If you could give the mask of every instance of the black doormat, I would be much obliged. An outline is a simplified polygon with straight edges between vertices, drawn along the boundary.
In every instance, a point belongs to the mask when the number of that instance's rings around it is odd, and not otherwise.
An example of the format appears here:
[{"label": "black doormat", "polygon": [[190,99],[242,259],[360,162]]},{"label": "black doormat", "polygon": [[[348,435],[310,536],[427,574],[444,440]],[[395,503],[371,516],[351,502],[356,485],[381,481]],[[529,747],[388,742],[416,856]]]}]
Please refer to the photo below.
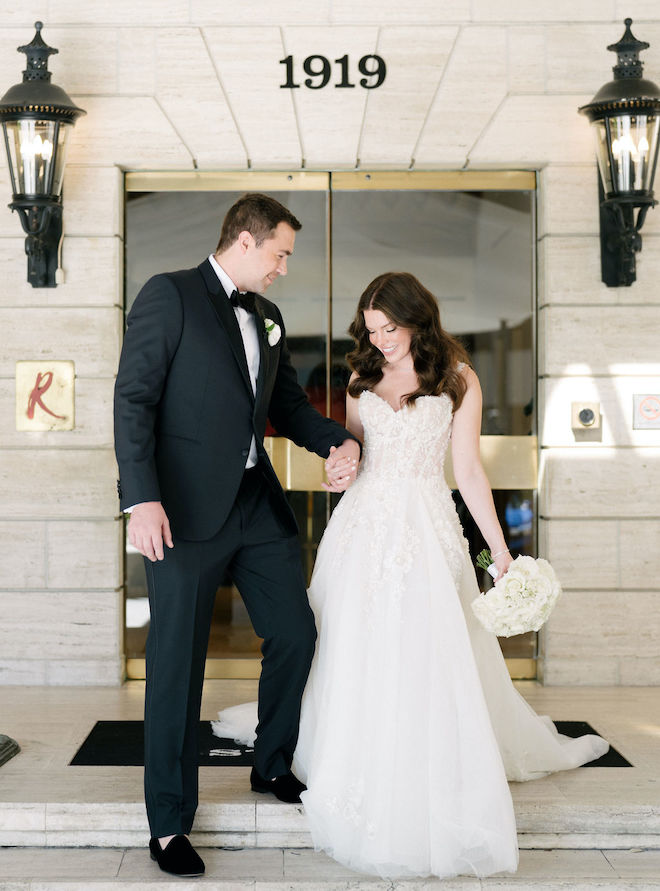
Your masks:
[{"label": "black doormat", "polygon": [[[576,738],[588,734],[600,735],[592,727],[589,723],[578,721],[553,721],[559,733],[563,734],[572,738]],[[611,745],[610,749],[600,758],[582,765],[584,767],[632,767],[634,766]]]},{"label": "black doormat", "polygon": [[[71,766],[144,766],[144,721],[127,721],[98,721],[95,725],[70,763]],[[230,739],[219,738],[212,733],[210,721],[201,721],[199,725],[199,740],[198,765],[203,766],[253,766],[253,750]]]},{"label": "black doormat", "polygon": [[[70,763],[73,766],[143,766],[143,721],[98,721]],[[201,721],[199,728],[199,766],[253,766],[253,750],[230,739],[219,738],[212,734],[210,721]],[[560,733],[574,738],[586,734],[595,734],[595,730],[586,722],[555,721],[555,725]],[[633,767],[618,751],[612,748],[602,757],[583,766],[588,767]]]}]

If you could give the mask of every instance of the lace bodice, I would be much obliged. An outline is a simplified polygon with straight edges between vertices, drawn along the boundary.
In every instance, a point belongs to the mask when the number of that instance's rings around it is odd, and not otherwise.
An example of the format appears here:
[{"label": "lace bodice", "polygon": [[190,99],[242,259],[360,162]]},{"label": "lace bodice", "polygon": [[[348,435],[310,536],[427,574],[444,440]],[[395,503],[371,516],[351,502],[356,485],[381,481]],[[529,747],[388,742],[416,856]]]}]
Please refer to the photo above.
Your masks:
[{"label": "lace bodice", "polygon": [[440,477],[444,481],[444,462],[451,436],[452,418],[452,404],[448,395],[434,396],[422,396],[412,405],[406,404],[397,412],[384,400],[372,391],[363,391],[359,401],[359,411],[365,434],[364,451],[361,474],[384,473],[395,475],[399,478],[417,478]]},{"label": "lace bodice", "polygon": [[380,570],[370,575],[374,605],[381,601],[385,590],[399,591],[401,578],[408,572],[421,547],[417,526],[423,514],[431,523],[451,574],[457,582],[469,555],[450,490],[444,477],[444,461],[451,436],[452,422],[452,403],[447,395],[420,397],[413,406],[404,405],[398,412],[373,391],[364,391],[359,398],[359,411],[365,435],[363,457],[356,482],[349,489],[336,509],[341,549],[348,546],[360,528],[369,529],[369,562]]}]

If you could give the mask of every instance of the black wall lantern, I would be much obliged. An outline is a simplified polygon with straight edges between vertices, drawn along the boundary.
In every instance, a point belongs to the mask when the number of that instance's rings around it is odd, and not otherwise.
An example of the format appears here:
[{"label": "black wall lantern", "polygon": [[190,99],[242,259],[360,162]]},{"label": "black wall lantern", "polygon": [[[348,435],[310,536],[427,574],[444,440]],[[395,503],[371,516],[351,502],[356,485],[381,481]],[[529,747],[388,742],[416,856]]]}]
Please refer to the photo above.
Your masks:
[{"label": "black wall lantern", "polygon": [[62,234],[62,184],[68,137],[77,118],[85,112],[74,104],[65,91],[50,82],[51,74],[47,69],[49,55],[57,53],[57,49],[47,46],[41,37],[42,22],[35,22],[36,34],[31,43],[17,48],[28,56],[22,82],[11,87],[0,100],[0,119],[2,123],[12,185],[13,200],[8,207],[19,212],[22,226],[27,235],[25,248],[28,259],[28,281],[35,287],[55,287],[59,247]]},{"label": "black wall lantern", "polygon": [[627,17],[625,33],[619,42],[608,46],[608,50],[616,52],[619,59],[613,69],[614,79],[601,87],[591,102],[579,109],[591,122],[596,139],[596,151],[600,175],[599,180],[601,258],[602,281],[610,287],[630,286],[636,279],[635,253],[641,250],[641,230],[648,210],[654,206],[653,185],[658,155],[660,88],[642,77],[643,64],[639,59],[639,52],[649,47],[648,43],[636,40],[630,29],[633,20]]}]

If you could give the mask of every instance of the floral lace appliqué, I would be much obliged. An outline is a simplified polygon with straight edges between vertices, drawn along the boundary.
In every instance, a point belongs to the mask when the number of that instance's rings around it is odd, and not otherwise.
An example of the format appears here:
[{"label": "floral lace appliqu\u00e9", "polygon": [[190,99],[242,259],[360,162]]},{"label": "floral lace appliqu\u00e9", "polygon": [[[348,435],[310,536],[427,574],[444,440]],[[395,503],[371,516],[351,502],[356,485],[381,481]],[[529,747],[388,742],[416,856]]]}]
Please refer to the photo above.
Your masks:
[{"label": "floral lace appliqu\u00e9", "polygon": [[375,837],[376,827],[374,823],[366,820],[361,812],[364,795],[363,782],[358,782],[338,795],[326,798],[325,802],[328,812],[339,816],[351,825],[366,832],[367,837],[371,838]]}]

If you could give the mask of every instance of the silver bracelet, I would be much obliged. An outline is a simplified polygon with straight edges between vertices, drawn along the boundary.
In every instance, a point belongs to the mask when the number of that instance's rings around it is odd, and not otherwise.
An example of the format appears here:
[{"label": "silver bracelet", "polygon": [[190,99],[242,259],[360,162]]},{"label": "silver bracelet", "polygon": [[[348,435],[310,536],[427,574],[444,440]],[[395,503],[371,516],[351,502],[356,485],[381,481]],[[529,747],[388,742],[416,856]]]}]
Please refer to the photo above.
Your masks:
[{"label": "silver bracelet", "polygon": [[491,559],[495,560],[494,559],[510,551],[507,547],[505,549],[495,554],[491,554]]}]

